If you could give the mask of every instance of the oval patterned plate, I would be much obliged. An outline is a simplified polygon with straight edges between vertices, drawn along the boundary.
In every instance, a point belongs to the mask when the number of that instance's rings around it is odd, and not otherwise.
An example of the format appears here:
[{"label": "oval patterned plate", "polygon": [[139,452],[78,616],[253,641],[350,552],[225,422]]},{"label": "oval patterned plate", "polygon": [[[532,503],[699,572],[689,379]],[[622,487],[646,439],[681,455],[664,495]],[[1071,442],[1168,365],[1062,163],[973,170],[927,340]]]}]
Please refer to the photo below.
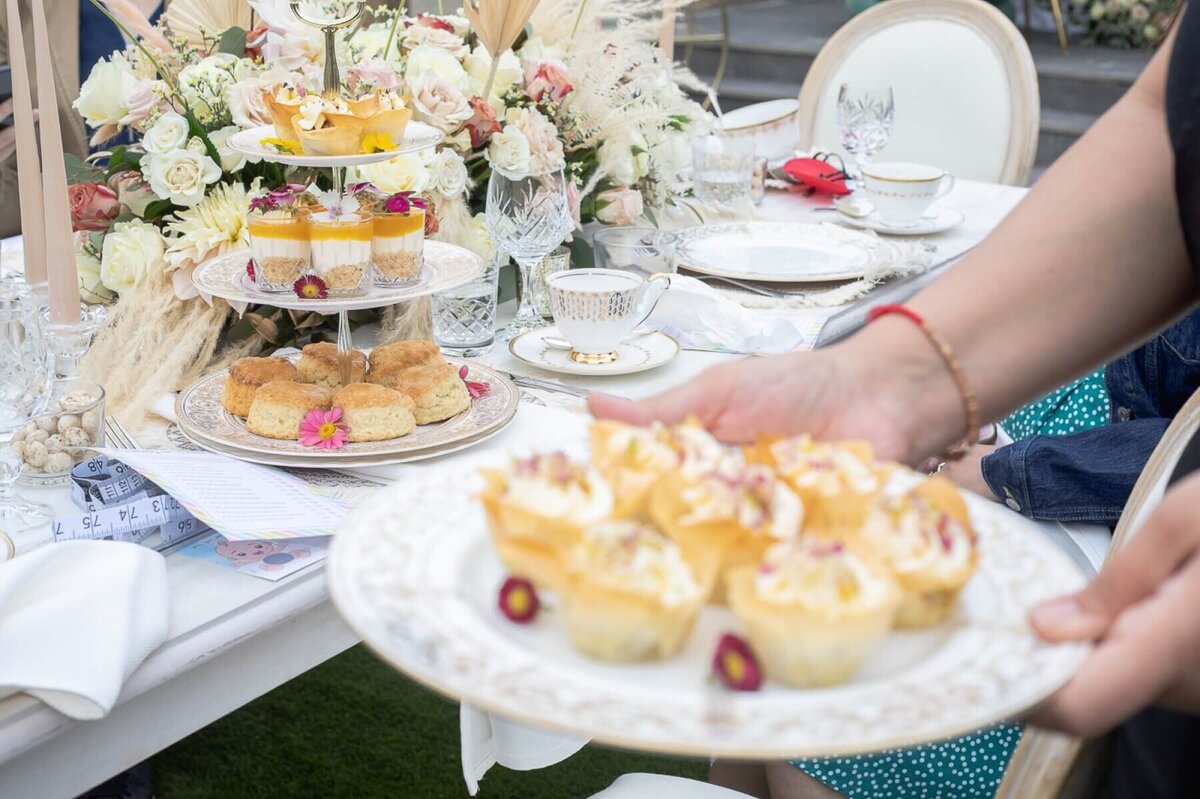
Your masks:
[{"label": "oval patterned plate", "polygon": [[880,241],[870,235],[829,224],[755,221],[704,225],[678,231],[677,255],[680,268],[712,276],[768,282],[818,282],[859,279],[884,255]]},{"label": "oval patterned plate", "polygon": [[341,156],[294,155],[278,152],[273,148],[262,145],[261,140],[268,138],[275,138],[277,134],[274,126],[270,125],[243,130],[231,136],[228,141],[230,149],[247,157],[296,166],[320,168],[358,166],[388,160],[397,156],[425,150],[437,145],[445,138],[441,131],[423,123],[412,121],[405,128],[403,139],[397,148],[391,151]]},{"label": "oval patterned plate", "polygon": [[465,284],[482,274],[484,266],[483,260],[470,250],[443,242],[425,241],[422,274],[418,282],[396,286],[369,286],[362,294],[311,300],[298,297],[292,292],[264,292],[248,284],[246,266],[251,256],[250,249],[242,249],[209,259],[199,266],[193,274],[193,283],[201,293],[222,298],[228,301],[252,304],[264,304],[272,307],[297,310],[308,310],[324,314],[380,307],[406,301]]},{"label": "oval patterned plate", "polygon": [[[413,461],[453,452],[479,443],[498,433],[512,421],[519,404],[520,390],[504,375],[479,363],[449,359],[455,366],[468,365],[470,380],[489,383],[490,389],[486,395],[473,399],[470,409],[444,422],[419,426],[407,436],[382,441],[350,443],[337,451],[303,447],[296,441],[265,438],[248,431],[243,420],[225,411],[220,400],[226,374],[222,371],[202,378],[180,393],[176,398],[175,411],[180,430],[199,446],[248,461],[281,466],[329,468],[378,465]],[[290,359],[298,360],[300,354],[293,354]]]},{"label": "oval patterned plate", "polygon": [[489,456],[427,468],[360,507],[336,537],[328,570],[332,598],[349,624],[375,652],[402,672],[433,690],[515,721],[590,737],[615,746],[674,754],[766,760],[869,752],[945,739],[1017,716],[1066,683],[1089,651],[1087,644],[1049,645],[1037,640],[1025,620],[1034,603],[1079,588],[1086,582],[1076,567],[1033,523],[999,505],[971,495],[967,498],[979,537],[979,569],[964,591],[955,617],[944,625],[920,632],[893,632],[849,684],[826,689],[802,690],[769,684],[756,694],[727,692],[707,676],[716,642],[721,633],[740,629],[737,620],[726,608],[705,607],[683,651],[660,663],[612,664],[589,659],[572,649],[556,602],[531,625],[514,625],[500,616],[495,598],[505,575],[493,551],[483,511],[475,498],[482,486],[477,467],[498,462]]}]

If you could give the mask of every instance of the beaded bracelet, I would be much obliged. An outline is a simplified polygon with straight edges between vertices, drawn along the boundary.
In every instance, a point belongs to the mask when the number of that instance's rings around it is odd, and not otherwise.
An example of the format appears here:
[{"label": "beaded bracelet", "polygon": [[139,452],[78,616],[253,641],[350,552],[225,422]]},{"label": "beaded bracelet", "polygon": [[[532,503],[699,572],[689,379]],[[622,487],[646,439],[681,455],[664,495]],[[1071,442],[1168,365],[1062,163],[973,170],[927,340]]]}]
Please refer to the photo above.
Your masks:
[{"label": "beaded bracelet", "polygon": [[980,404],[977,396],[967,381],[958,359],[950,345],[935,331],[929,327],[922,316],[906,306],[898,304],[891,304],[874,307],[867,314],[866,320],[868,324],[885,315],[899,315],[914,323],[932,344],[947,367],[962,397],[966,418],[966,433],[963,439],[949,447],[941,457],[945,460],[950,461],[959,460],[966,455],[978,440],[980,429]]}]

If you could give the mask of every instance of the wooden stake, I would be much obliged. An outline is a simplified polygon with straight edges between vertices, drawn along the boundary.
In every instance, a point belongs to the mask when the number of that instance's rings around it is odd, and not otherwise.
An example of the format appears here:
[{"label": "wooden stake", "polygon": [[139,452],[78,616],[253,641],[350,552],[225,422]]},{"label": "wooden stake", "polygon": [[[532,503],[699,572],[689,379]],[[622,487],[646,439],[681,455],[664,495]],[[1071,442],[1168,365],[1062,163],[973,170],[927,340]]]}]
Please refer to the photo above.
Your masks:
[{"label": "wooden stake", "polygon": [[23,32],[17,0],[7,0],[7,19],[16,141],[16,151],[25,279],[30,284],[46,282],[46,261],[41,169],[34,123],[28,64],[25,56]]}]

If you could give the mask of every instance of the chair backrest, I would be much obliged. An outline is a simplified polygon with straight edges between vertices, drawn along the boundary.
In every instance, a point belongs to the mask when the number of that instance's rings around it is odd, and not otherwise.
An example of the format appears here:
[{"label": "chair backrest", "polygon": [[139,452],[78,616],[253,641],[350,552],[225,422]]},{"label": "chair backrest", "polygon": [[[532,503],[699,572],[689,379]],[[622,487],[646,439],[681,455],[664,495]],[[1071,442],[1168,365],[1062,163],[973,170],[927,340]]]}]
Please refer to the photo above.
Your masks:
[{"label": "chair backrest", "polygon": [[938,166],[960,178],[1019,185],[1028,183],[1037,148],[1040,113],[1036,70],[1028,46],[1015,26],[998,9],[980,0],[886,0],[854,18],[832,36],[819,53],[805,79],[800,96],[802,122],[800,148],[842,153],[836,122],[837,91],[843,83],[856,81],[892,85],[895,102],[895,130],[887,146],[875,156],[876,160],[914,161]]},{"label": "chair backrest", "polygon": [[[1030,729],[1023,736],[1007,769],[995,799],[1079,799],[1096,795],[1096,785],[1108,759],[1102,755],[1102,742],[1085,743],[1078,739],[1044,730]],[[1167,482],[1186,445],[1200,430],[1200,391],[1197,391],[1179,411],[1151,456],[1133,489],[1115,529],[1108,556],[1134,536],[1164,496]]]}]

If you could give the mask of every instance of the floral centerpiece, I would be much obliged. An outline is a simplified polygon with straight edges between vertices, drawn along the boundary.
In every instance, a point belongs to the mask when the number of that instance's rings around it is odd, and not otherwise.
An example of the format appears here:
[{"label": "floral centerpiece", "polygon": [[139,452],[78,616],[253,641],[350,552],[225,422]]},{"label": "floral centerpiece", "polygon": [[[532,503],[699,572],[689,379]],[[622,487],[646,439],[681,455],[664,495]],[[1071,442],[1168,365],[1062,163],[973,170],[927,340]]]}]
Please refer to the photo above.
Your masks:
[{"label": "floral centerpiece", "polygon": [[[290,185],[327,189],[329,175],[246,158],[229,149],[229,137],[241,130],[277,124],[278,104],[290,96],[320,96],[325,48],[319,31],[295,18],[286,0],[253,0],[253,17],[241,8],[223,13],[203,0],[173,0],[157,26],[130,14],[128,3],[105,8],[133,43],[94,66],[74,105],[93,131],[92,144],[108,148],[99,159],[69,164],[81,284],[88,300],[117,302],[114,319],[93,353],[94,368],[128,375],[134,363],[165,362],[150,378],[158,392],[211,363],[222,331],[236,321],[226,305],[197,293],[190,276],[205,259],[250,246],[247,214],[253,201]],[[347,181],[371,183],[384,197],[410,193],[423,199],[424,233],[491,256],[482,212],[486,182],[493,168],[519,173],[551,160],[564,163],[575,222],[625,223],[674,202],[688,187],[688,132],[708,123],[704,113],[676,84],[671,65],[653,42],[662,21],[661,0],[485,0],[461,14],[408,16],[402,9],[371,8],[361,24],[339,34],[337,46],[347,97],[381,96],[446,135],[440,147],[352,169]],[[258,333],[240,349],[285,341],[322,323],[310,315],[264,308],[243,309],[238,331]],[[493,57],[476,28],[490,7],[522,2],[533,11],[528,23],[510,34],[511,47]],[[183,354],[140,352],[122,357],[119,340],[148,325],[177,336],[192,335]],[[391,149],[386,130],[359,145]],[[344,0],[338,0],[323,12],[331,17],[345,9]],[[247,17],[260,24],[246,31]]]}]

